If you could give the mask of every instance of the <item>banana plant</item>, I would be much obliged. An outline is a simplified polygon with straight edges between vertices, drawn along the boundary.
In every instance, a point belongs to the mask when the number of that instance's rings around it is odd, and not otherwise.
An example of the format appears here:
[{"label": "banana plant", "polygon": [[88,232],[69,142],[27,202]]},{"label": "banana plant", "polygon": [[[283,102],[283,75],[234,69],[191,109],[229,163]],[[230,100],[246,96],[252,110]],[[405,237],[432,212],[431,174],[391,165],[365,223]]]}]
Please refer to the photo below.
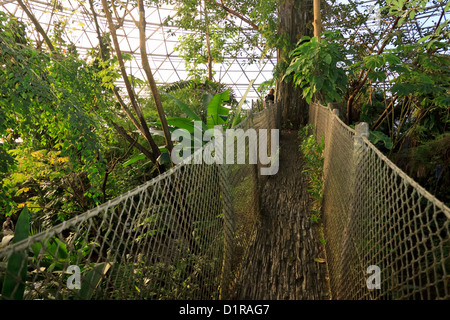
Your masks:
[{"label": "banana plant", "polygon": [[[168,97],[174,101],[184,115],[184,117],[170,117],[166,119],[171,134],[174,130],[181,129],[187,130],[191,136],[191,141],[196,141],[197,139],[194,134],[195,124],[201,122],[202,137],[206,130],[211,129],[218,125],[222,126],[225,129],[234,127],[245,118],[241,114],[242,107],[248,94],[250,89],[254,82],[252,79],[244,95],[235,110],[224,106],[230,99],[229,89],[214,95],[210,93],[204,94],[202,99],[203,107],[207,110],[206,121],[203,121],[201,117],[197,114],[186,104],[167,92],[162,92]],[[171,162],[170,154],[164,146],[160,146],[161,154],[158,159],[159,163],[163,165]],[[156,129],[150,129],[151,133],[155,135],[159,135],[163,136],[163,132],[161,129],[161,123],[159,120],[153,124]],[[146,157],[142,154],[139,154],[122,165],[127,166]],[[200,145],[204,145],[206,142],[202,140]]]},{"label": "banana plant", "polygon": [[[166,92],[164,93],[176,103],[185,116],[186,117],[170,117],[166,119],[171,133],[175,130],[180,129],[187,130],[191,135],[192,141],[197,139],[194,135],[195,123],[201,122],[202,135],[206,130],[214,128],[214,126],[219,125],[227,127],[229,122],[232,121],[233,117],[231,109],[224,106],[230,99],[229,90],[224,91],[224,92],[213,95],[209,93],[203,95],[202,103],[207,111],[206,122],[202,121],[201,117],[194,112],[188,105]],[[163,165],[171,162],[168,150],[164,146],[160,147],[161,153],[158,159],[159,163]],[[159,120],[153,124],[156,129],[151,129],[151,133],[155,135],[163,135],[161,128],[161,123]],[[123,166],[127,166],[146,157],[140,154],[123,164]],[[202,146],[205,142],[201,141]]]},{"label": "banana plant", "polygon": [[[202,126],[203,131],[214,128],[217,125],[226,125],[230,119],[230,113],[231,109],[224,107],[224,104],[229,101],[229,90],[224,91],[224,92],[213,95],[209,93],[203,95],[203,104],[206,110],[207,110],[206,123],[201,120],[201,117],[191,110],[188,105],[187,105],[170,94],[166,93],[167,96],[174,100],[180,109],[187,117],[173,117],[167,119],[168,123],[172,128],[172,130],[179,129],[181,128],[193,133],[194,129],[194,121],[202,121]],[[155,124],[159,127],[160,125],[159,121]]]}]

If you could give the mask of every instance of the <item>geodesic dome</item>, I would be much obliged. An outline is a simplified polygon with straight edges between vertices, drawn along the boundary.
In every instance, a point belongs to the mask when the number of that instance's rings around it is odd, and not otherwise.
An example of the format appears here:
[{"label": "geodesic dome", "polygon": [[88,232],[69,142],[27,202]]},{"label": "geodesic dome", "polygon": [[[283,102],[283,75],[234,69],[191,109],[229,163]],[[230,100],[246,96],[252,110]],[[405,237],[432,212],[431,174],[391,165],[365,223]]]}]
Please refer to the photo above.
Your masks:
[{"label": "geodesic dome", "polygon": [[[175,7],[168,5],[146,7],[146,21],[147,51],[152,72],[157,84],[168,84],[188,79],[188,73],[185,66],[185,62],[175,48],[180,36],[192,33],[179,27],[169,26],[164,23],[165,19],[175,16]],[[79,54],[83,57],[91,49],[97,47],[99,42],[95,23],[89,1],[75,0],[43,1],[35,0],[25,0],[23,3],[39,22],[47,33],[51,32],[56,24],[64,26],[64,38],[67,43],[75,45]],[[226,56],[222,63],[214,63],[213,68],[215,72],[213,80],[229,86],[234,92],[237,99],[243,96],[252,80],[254,81],[246,100],[251,100],[259,98],[261,94],[256,90],[260,84],[272,78],[272,70],[276,63],[276,58],[265,58],[251,64],[247,56]],[[138,19],[137,10],[131,8],[122,12],[113,11],[113,18],[118,27],[117,34],[121,51],[130,54],[132,58],[126,62],[127,73],[141,79],[146,79],[145,74],[141,67],[141,60],[139,52],[139,31],[133,19]],[[37,32],[23,8],[19,5],[18,1],[7,0],[0,3],[2,10],[29,24],[27,30],[31,38],[38,44],[43,42],[41,35]],[[97,18],[99,30],[101,34],[108,32],[107,20],[100,7],[94,7]],[[242,25],[242,32],[250,33],[255,32]],[[123,88],[123,84],[120,79],[116,84]],[[255,54],[261,54],[261,50]]]}]

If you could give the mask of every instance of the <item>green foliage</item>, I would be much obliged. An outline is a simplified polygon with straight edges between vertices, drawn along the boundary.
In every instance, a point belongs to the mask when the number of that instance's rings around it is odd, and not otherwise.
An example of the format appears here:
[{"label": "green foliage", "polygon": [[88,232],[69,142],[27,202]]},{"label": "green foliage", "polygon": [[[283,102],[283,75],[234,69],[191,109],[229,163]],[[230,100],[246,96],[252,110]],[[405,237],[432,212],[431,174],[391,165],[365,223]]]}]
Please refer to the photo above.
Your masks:
[{"label": "green foliage", "polygon": [[124,163],[123,162],[123,167],[129,166],[130,165],[140,160],[142,160],[146,158],[147,157],[143,154],[137,154],[139,155],[135,156],[129,160]]},{"label": "green foliage", "polygon": [[[34,49],[25,35],[25,26],[0,11],[0,66],[0,83],[0,137],[3,141],[0,145],[0,206],[2,213],[8,215],[27,205],[34,215],[39,215],[51,224],[57,221],[69,218],[78,212],[84,211],[100,203],[103,194],[100,189],[107,165],[107,160],[104,155],[115,138],[108,124],[108,119],[117,118],[117,114],[111,93],[105,90],[106,83],[112,82],[115,78],[105,79],[106,75],[95,66],[78,57],[76,50],[72,46],[64,47],[62,40],[55,36],[61,54],[51,56],[40,50]],[[111,60],[109,74],[116,65]]]},{"label": "green foliage", "polygon": [[[177,44],[174,49],[179,51],[181,56],[185,62],[185,66],[189,76],[193,79],[200,80],[206,78],[207,73],[208,53],[207,48],[205,45],[205,33],[201,34],[187,35],[180,36]],[[225,53],[222,48],[225,46],[225,39],[230,36],[226,31],[217,27],[209,27],[210,35],[212,63],[223,63],[225,58]],[[212,75],[214,76],[215,72],[213,69]],[[229,47],[227,50],[231,50]]]},{"label": "green foliage", "polygon": [[302,141],[300,146],[300,150],[302,154],[304,163],[304,170],[301,172],[308,177],[309,186],[308,187],[308,192],[314,201],[313,204],[311,218],[313,222],[318,222],[321,216],[321,212],[323,195],[323,168],[324,160],[323,156],[324,146],[324,141],[323,136],[320,144],[317,144],[315,134],[312,134],[314,127],[310,124],[299,130],[299,137]]},{"label": "green foliage", "polygon": [[109,268],[110,270],[111,264],[106,262],[104,263],[99,263],[94,265],[91,270],[88,271],[83,278],[81,283],[81,287],[79,295],[80,299],[85,300],[89,300],[92,296],[99,285],[104,276],[108,272]]},{"label": "green foliage", "polygon": [[[25,251],[13,252],[8,260],[7,268],[2,287],[2,296],[14,300],[22,300],[24,295],[26,275],[27,275],[28,258]],[[25,207],[19,216],[14,234],[13,244],[17,243],[28,238],[30,228],[29,223],[30,219],[28,209]]]},{"label": "green foliage", "polygon": [[447,54],[430,55],[425,47],[417,44],[412,44],[399,47],[391,51],[395,54],[405,56],[414,56],[414,64],[403,63],[400,70],[397,67],[395,71],[401,71],[398,77],[393,80],[392,92],[403,98],[404,97],[415,96],[420,107],[426,107],[432,105],[438,108],[447,109],[450,105],[450,97],[448,91],[450,84],[450,58]]},{"label": "green foliage", "polygon": [[[372,128],[370,139],[393,159],[396,153],[408,154],[405,149],[414,149],[432,142],[448,132],[450,118],[448,113],[449,105],[450,68],[448,51],[449,23],[447,17],[450,6],[443,1],[421,0],[390,1],[373,3],[362,3],[352,0],[343,3],[333,0],[323,11],[323,19],[328,21],[327,30],[344,36],[334,38],[334,46],[339,46],[350,62],[340,65],[344,70],[348,81],[340,92],[344,103],[338,107],[347,120],[351,117],[352,122],[367,121]],[[313,80],[314,73],[309,72],[309,80],[302,79],[306,87],[314,91],[313,82],[320,88],[323,80]],[[435,189],[435,182],[427,181],[426,189]],[[405,170],[407,161],[397,163]],[[426,24],[424,16],[433,16],[438,19],[428,19]],[[318,97],[324,103],[329,102],[328,98]],[[313,93],[307,91],[306,95],[314,98]],[[443,165],[444,177],[448,168]],[[444,200],[445,194],[440,193],[439,197]],[[323,64],[327,58],[323,54]],[[286,79],[291,79],[294,71]],[[312,43],[303,45],[313,47]],[[299,70],[306,68],[298,66]],[[437,153],[432,158],[438,157]]]},{"label": "green foliage", "polygon": [[345,57],[345,49],[333,40],[337,35],[328,32],[323,39],[319,42],[316,37],[311,38],[307,36],[302,37],[298,43],[297,48],[290,52],[291,62],[285,73],[283,80],[287,81],[291,81],[297,86],[303,89],[303,96],[309,104],[313,98],[324,103],[338,101],[342,101],[343,94],[346,92],[348,82],[345,67],[348,63]]},{"label": "green foliage", "polygon": [[230,109],[223,106],[225,102],[229,101],[229,91],[224,91],[223,93],[217,94],[213,96],[211,95],[204,95],[204,104],[207,104],[207,123],[208,128],[213,128],[217,125],[223,125],[227,122],[230,111]]},{"label": "green foliage", "polygon": [[[207,110],[204,119],[191,109],[192,108],[169,93],[164,94],[175,102],[183,116],[177,117],[169,117],[166,119],[169,126],[169,130],[173,131],[179,129],[187,130],[191,137],[191,141],[196,141],[194,130],[200,129],[203,135],[206,130],[213,129],[217,124],[225,128],[229,126],[233,120],[233,115],[230,107],[224,107],[228,103],[230,97],[229,90],[224,90],[226,91],[217,94],[205,93],[202,98],[202,110]],[[170,157],[167,150],[163,150],[160,160],[166,163],[170,163]],[[154,123],[154,125],[161,129],[161,122],[159,120]],[[200,122],[201,127],[196,128],[196,123]],[[200,145],[203,145],[207,142],[202,140]]]},{"label": "green foliage", "polygon": [[205,79],[206,80],[191,80],[181,81],[159,87],[164,108],[167,117],[175,117],[186,116],[192,118],[193,114],[186,114],[187,109],[183,109],[179,102],[189,106],[189,110],[200,117],[203,122],[206,122],[207,110],[207,106],[203,102],[203,97],[207,94],[214,95],[229,90],[229,99],[228,104],[233,108],[237,103],[234,92],[226,85]]},{"label": "green foliage", "polygon": [[258,86],[257,91],[262,95],[266,92],[267,92],[271,89],[275,87],[276,81],[275,77],[270,79],[263,82]]},{"label": "green foliage", "polygon": [[447,188],[450,184],[450,174],[448,158],[448,150],[450,150],[450,132],[447,133],[437,136],[432,140],[426,141],[415,147],[402,150],[392,156],[393,160],[401,166],[406,173],[423,186],[427,186],[427,189],[435,195],[448,206],[450,205],[450,195]]},{"label": "green foliage", "polygon": [[[224,107],[224,104],[229,101],[229,91],[228,90],[214,95],[208,93],[203,96],[203,107],[207,110],[206,115],[206,121],[202,123],[202,130],[212,129],[216,125],[225,125],[227,121],[231,109]],[[187,117],[173,117],[167,118],[168,125],[174,128],[181,128],[186,130],[190,133],[194,133],[194,121],[202,121],[201,117],[191,110],[189,106],[169,94],[167,95],[174,100],[180,109]],[[157,124],[161,125],[158,121]]]},{"label": "green foliage", "polygon": [[391,139],[387,135],[380,131],[370,131],[369,138],[369,139],[372,143],[372,144],[376,145],[379,143],[381,143],[386,149],[391,150],[393,146]]}]

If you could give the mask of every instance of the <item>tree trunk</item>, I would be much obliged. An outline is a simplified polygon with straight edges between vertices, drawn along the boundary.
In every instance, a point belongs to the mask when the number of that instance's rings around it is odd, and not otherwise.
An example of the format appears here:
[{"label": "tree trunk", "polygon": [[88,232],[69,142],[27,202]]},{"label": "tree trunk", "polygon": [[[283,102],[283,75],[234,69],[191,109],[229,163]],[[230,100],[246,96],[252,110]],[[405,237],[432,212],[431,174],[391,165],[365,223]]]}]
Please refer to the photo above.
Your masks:
[{"label": "tree trunk", "polygon": [[147,77],[152,94],[161,124],[162,129],[165,137],[166,147],[171,154],[173,146],[169,129],[158,90],[155,79],[154,79],[148,59],[146,48],[146,38],[145,31],[146,27],[145,14],[144,4],[143,0],[138,0],[139,16],[139,21],[137,25],[139,30],[140,52],[141,54],[142,66]]},{"label": "tree trunk", "polygon": [[[313,0],[288,0],[284,1],[280,1],[278,12],[279,16],[279,20],[278,35],[286,35],[291,44],[287,47],[278,49],[277,55],[278,59],[278,63],[283,62],[289,63],[290,60],[288,56],[290,51],[294,48],[298,41],[303,36],[313,36]],[[292,84],[281,81],[282,74],[276,84],[276,101],[282,103],[282,125],[297,128],[302,125],[307,123],[308,109],[308,105],[305,100],[301,96],[302,92],[300,88],[295,88]]]},{"label": "tree trunk", "polygon": [[207,67],[208,71],[208,80],[211,81],[213,80],[212,69],[212,57],[211,48],[210,37],[209,22],[207,10],[206,5],[206,0],[205,0],[203,4],[204,8],[205,24],[205,34],[206,42],[208,57]]},{"label": "tree trunk", "polygon": [[[159,164],[154,160],[159,158],[160,153],[161,154],[160,150],[154,141],[152,137],[147,123],[143,114],[131,85],[130,81],[126,72],[123,56],[121,51],[116,32],[116,28],[111,14],[109,10],[108,4],[107,0],[102,0],[102,4],[107,21],[107,23],[110,33],[110,35],[113,41],[117,59],[118,59],[120,70],[131,104],[139,122],[140,123],[134,123],[137,128],[148,142],[152,151],[152,157],[147,157],[159,168]],[[125,110],[128,114],[129,111],[126,107]],[[131,120],[135,119],[134,117],[130,117]]]}]

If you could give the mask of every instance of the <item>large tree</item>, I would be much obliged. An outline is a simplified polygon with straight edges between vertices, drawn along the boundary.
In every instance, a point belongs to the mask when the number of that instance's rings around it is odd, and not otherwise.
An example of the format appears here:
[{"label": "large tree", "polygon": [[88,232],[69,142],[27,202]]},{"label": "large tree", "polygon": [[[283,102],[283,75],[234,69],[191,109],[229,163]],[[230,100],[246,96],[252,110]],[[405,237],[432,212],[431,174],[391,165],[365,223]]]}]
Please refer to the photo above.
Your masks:
[{"label": "large tree", "polygon": [[286,125],[292,125],[296,127],[307,122],[307,114],[308,106],[306,102],[302,97],[302,91],[291,83],[282,80],[283,73],[290,61],[289,57],[289,53],[295,46],[302,36],[313,36],[313,11],[312,0],[289,0],[287,1],[279,1],[278,15],[279,17],[277,34],[283,39],[278,46],[278,72],[281,73],[277,81],[277,87],[276,100],[282,104],[282,123]]},{"label": "large tree", "polygon": [[[276,85],[276,100],[282,104],[282,122],[286,125],[297,127],[307,122],[307,104],[301,96],[301,90],[289,83],[282,81],[283,74],[289,63],[289,52],[293,49],[302,36],[313,34],[313,11],[312,0],[273,0],[263,1],[249,0],[244,2],[235,0],[223,1],[208,0],[204,2],[204,6],[210,11],[209,15],[214,16],[215,25],[225,27],[228,31],[220,35],[224,37],[230,37],[229,41],[222,41],[222,47],[216,46],[213,51],[215,57],[222,57],[227,54],[239,54],[236,50],[257,49],[252,52],[260,52],[260,58],[276,49],[278,66],[275,71]],[[203,36],[199,38],[204,40],[204,58],[197,61],[208,61],[208,69],[211,69],[211,43],[208,39],[212,31],[207,28],[208,24],[203,23],[199,25],[198,20],[191,18],[205,16],[205,11],[194,14],[196,8],[202,8],[202,2],[187,0],[173,0],[168,2],[175,4],[179,14],[171,21],[187,29],[193,29],[203,31]],[[195,56],[199,54],[200,45],[193,46],[194,41],[190,40],[179,46],[190,65],[194,61]],[[240,33],[241,39],[230,40]],[[247,50],[240,53],[247,54],[252,50]],[[239,46],[232,46],[237,40]],[[255,57],[249,57],[249,61]]]}]

